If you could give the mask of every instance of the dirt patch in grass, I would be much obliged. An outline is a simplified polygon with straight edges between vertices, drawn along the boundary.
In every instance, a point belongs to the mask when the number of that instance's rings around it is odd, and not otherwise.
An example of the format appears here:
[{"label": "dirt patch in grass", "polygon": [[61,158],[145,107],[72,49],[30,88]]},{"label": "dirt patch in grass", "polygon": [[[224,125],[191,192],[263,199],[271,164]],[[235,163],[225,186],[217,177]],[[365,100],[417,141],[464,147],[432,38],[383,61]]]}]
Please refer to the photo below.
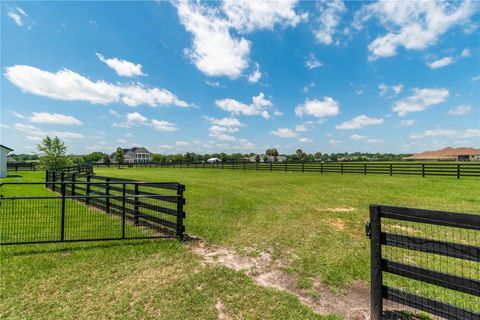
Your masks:
[{"label": "dirt patch in grass", "polygon": [[338,218],[334,219],[330,219],[328,220],[329,224],[333,226],[335,229],[340,231],[345,229],[345,223],[342,219]]},{"label": "dirt patch in grass", "polygon": [[[212,264],[221,265],[236,271],[242,271],[249,276],[258,284],[262,286],[288,292],[296,296],[302,304],[307,305],[315,312],[322,315],[336,314],[349,319],[368,319],[369,315],[369,288],[360,283],[356,283],[347,290],[347,294],[343,295],[339,295],[333,292],[317,280],[314,283],[313,288],[305,290],[301,289],[296,286],[298,278],[281,270],[281,263],[272,260],[270,252],[261,252],[254,257],[238,255],[235,251],[224,247],[218,247],[208,246],[203,242],[198,242],[190,246],[191,250],[202,258],[205,264]],[[223,306],[219,300],[216,306],[219,317],[217,319],[224,319]],[[316,293],[312,296],[312,290]]]},{"label": "dirt patch in grass", "polygon": [[334,208],[329,208],[325,209],[326,211],[335,212],[351,212],[356,210],[355,208],[349,207],[336,207]]}]

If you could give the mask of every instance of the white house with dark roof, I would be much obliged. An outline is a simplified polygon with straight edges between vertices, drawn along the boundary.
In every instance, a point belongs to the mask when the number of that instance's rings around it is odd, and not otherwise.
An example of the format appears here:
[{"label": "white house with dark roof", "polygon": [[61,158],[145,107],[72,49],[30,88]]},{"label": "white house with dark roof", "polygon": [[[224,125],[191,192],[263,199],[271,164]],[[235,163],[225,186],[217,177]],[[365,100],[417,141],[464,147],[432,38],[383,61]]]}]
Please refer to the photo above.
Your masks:
[{"label": "white house with dark roof", "polygon": [[[124,163],[147,163],[152,162],[152,158],[153,154],[144,147],[132,147],[134,148],[126,149],[122,149],[124,154]],[[114,154],[112,154],[111,159],[114,160]]]},{"label": "white house with dark roof", "polygon": [[12,149],[0,144],[0,178],[3,178],[7,176],[7,154],[12,151],[14,150]]}]

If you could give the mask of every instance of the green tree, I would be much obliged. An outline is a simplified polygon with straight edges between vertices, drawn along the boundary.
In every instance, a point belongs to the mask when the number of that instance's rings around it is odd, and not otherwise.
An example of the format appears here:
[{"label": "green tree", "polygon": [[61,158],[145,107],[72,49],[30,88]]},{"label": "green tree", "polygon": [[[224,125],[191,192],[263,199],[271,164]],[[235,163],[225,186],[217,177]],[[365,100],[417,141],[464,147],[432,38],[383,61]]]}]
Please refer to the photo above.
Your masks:
[{"label": "green tree", "polygon": [[322,153],[320,152],[316,152],[314,155],[315,159],[318,161],[321,159],[322,155]]},{"label": "green tree", "polygon": [[274,149],[271,149],[272,156],[274,157],[274,161],[277,162],[277,158],[279,154],[278,150],[276,148],[272,148]]},{"label": "green tree", "polygon": [[53,169],[67,166],[69,164],[69,160],[65,153],[67,148],[64,143],[57,137],[53,138],[53,139],[48,136],[46,136],[41,143],[37,145],[37,149],[40,153],[40,164],[46,169]]},{"label": "green tree", "polygon": [[268,162],[269,158],[266,154],[263,158],[263,159],[265,163]]},{"label": "green tree", "polygon": [[114,154],[114,159],[117,163],[120,168],[120,165],[124,163],[124,153],[122,148],[120,147],[119,146],[116,150],[116,152]]},{"label": "green tree", "polygon": [[257,154],[255,157],[255,162],[258,162],[256,163],[260,162],[260,156]]},{"label": "green tree", "polygon": [[299,148],[299,149],[296,150],[296,156],[298,160],[303,160],[304,154],[303,150]]}]

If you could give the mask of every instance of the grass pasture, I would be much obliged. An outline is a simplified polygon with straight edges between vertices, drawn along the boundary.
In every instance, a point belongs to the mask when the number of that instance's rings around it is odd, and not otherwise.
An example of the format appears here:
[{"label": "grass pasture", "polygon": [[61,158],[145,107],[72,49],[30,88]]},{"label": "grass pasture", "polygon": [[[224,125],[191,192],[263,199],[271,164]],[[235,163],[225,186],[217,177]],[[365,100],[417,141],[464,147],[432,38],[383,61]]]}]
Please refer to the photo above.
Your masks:
[{"label": "grass pasture", "polygon": [[[229,248],[241,255],[254,257],[268,251],[280,269],[295,278],[296,286],[318,299],[323,298],[314,294],[313,283],[318,280],[339,295],[348,293],[350,286],[359,283],[367,284],[369,280],[369,244],[364,232],[364,225],[368,218],[368,205],[372,203],[471,213],[480,213],[480,192],[477,178],[434,177],[369,175],[350,175],[286,172],[262,172],[246,171],[144,168],[132,169],[103,168],[94,170],[98,175],[150,181],[176,181],[186,185],[187,217],[185,221],[187,234],[198,237],[209,245]],[[316,319],[324,318],[302,304],[291,294],[259,286],[241,271],[233,271],[221,266],[203,264],[202,259],[190,251],[188,245],[174,241],[151,240],[145,241],[56,244],[1,247],[1,316],[7,318],[110,318],[215,319],[221,313],[233,318],[256,319],[263,318]],[[4,181],[43,181],[44,172],[22,172]],[[31,191],[19,188],[13,192],[20,195]],[[52,194],[44,188],[34,192]]]}]

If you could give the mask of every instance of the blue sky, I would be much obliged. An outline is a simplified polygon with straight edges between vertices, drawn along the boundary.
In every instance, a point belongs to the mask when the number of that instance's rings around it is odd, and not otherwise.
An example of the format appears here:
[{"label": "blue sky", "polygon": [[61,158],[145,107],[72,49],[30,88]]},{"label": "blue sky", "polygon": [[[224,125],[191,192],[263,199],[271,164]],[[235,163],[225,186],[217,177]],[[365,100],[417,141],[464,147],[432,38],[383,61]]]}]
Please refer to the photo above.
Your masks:
[{"label": "blue sky", "polygon": [[112,152],[116,147],[145,146],[153,152],[168,153],[191,151],[201,153],[224,152],[259,153],[275,146],[282,153],[293,153],[298,146],[307,152],[347,152],[359,151],[405,153],[455,146],[480,147],[480,44],[479,29],[480,5],[475,2],[304,2],[288,1],[252,2],[234,1],[212,2],[4,2],[1,7],[1,143],[21,152],[31,153],[43,135],[56,135],[66,141],[71,153],[85,153],[95,151]]}]

